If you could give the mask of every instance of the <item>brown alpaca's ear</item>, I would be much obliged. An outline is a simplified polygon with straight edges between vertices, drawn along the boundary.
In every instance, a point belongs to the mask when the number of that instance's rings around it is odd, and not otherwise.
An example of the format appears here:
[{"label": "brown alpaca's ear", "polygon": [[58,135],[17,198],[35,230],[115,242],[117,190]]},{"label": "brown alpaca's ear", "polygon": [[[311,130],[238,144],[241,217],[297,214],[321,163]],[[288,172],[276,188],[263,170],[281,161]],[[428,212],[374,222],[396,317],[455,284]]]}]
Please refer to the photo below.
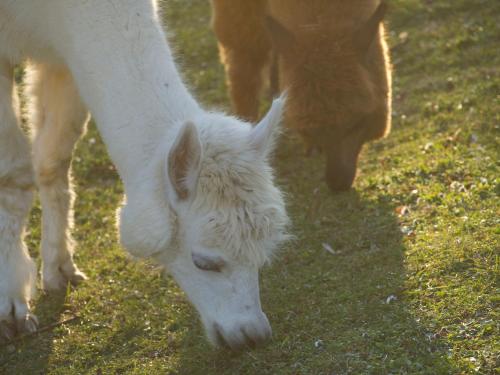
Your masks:
[{"label": "brown alpaca's ear", "polygon": [[383,0],[377,8],[374,13],[370,18],[355,34],[354,39],[354,43],[359,54],[363,56],[367,53],[376,36],[379,29],[380,23],[383,19],[387,10],[387,5]]},{"label": "brown alpaca's ear", "polygon": [[269,32],[273,46],[280,54],[286,55],[295,50],[297,42],[294,34],[285,27],[278,21],[274,18],[270,16],[266,16],[266,26]]},{"label": "brown alpaca's ear", "polygon": [[168,155],[168,177],[171,185],[174,189],[178,200],[184,200],[190,197],[194,192],[197,182],[200,170],[202,148],[197,129],[195,125],[191,122],[187,122],[182,127]]}]

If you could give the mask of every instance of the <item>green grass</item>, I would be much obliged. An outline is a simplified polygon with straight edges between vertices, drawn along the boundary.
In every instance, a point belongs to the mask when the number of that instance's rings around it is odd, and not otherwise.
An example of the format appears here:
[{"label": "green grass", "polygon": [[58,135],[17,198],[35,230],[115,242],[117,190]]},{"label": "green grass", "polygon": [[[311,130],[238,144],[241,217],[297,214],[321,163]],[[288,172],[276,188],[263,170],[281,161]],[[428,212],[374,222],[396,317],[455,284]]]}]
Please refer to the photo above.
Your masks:
[{"label": "green grass", "polygon": [[[113,215],[123,189],[93,126],[77,148],[73,165],[77,192],[75,236],[79,243],[76,261],[91,279],[83,285],[62,295],[40,295],[34,306],[42,327],[75,315],[80,319],[0,348],[0,373],[13,374],[110,374],[117,373],[150,374],[451,374],[469,373],[492,374],[499,372],[499,294],[500,176],[499,172],[500,82],[500,42],[500,2],[475,0],[439,1],[393,0],[388,21],[395,73],[393,131],[387,139],[371,144],[363,153],[355,192],[331,195],[322,181],[322,158],[304,158],[299,139],[293,134],[285,134],[275,157],[279,184],[284,188],[297,240],[282,251],[281,257],[262,273],[262,302],[274,328],[273,342],[265,348],[238,355],[209,348],[195,312],[172,279],[162,279],[154,266],[129,260],[117,244]],[[209,29],[209,8],[207,0],[169,0],[165,7],[182,72],[197,96],[204,104],[227,107],[223,70],[218,61],[215,41]],[[40,208],[34,207],[28,241],[32,254],[37,256],[40,238]],[[328,243],[339,253],[334,256],[323,249],[322,243]]]}]

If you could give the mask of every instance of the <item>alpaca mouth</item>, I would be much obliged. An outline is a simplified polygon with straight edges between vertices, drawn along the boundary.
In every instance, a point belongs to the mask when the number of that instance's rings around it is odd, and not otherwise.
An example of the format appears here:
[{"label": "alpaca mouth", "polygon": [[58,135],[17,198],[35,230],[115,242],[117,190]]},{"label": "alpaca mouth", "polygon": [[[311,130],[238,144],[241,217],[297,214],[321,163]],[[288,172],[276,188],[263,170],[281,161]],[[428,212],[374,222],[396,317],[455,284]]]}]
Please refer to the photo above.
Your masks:
[{"label": "alpaca mouth", "polygon": [[254,323],[249,323],[238,325],[228,330],[225,329],[217,322],[213,324],[212,328],[208,334],[211,341],[215,346],[229,349],[235,351],[241,351],[256,348],[262,346],[269,341],[272,335],[272,331],[268,321],[264,314],[262,314],[264,318]]},{"label": "alpaca mouth", "polygon": [[348,191],[352,186],[356,173],[356,169],[355,167],[351,169],[339,171],[333,174],[327,173],[326,182],[330,189],[335,192]]},{"label": "alpaca mouth", "polygon": [[352,162],[347,165],[327,165],[326,170],[325,179],[327,184],[332,191],[337,192],[346,191],[351,188],[353,183],[356,176],[357,167],[356,162]]}]

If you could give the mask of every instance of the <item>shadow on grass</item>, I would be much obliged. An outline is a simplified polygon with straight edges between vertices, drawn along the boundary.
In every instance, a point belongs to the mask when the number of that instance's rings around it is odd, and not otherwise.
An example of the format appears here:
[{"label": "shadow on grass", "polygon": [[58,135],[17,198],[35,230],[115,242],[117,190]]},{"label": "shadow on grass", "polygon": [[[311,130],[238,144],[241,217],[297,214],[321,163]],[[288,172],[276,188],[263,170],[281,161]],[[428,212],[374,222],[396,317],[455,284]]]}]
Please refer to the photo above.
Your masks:
[{"label": "shadow on grass", "polygon": [[[418,314],[409,303],[405,289],[405,249],[400,226],[389,197],[376,192],[376,199],[354,192],[332,195],[321,186],[318,191],[312,184],[315,179],[300,175],[309,169],[294,169],[294,180],[305,182],[289,187],[290,209],[298,238],[262,276],[262,297],[264,310],[268,315],[274,330],[274,339],[267,347],[239,355],[225,351],[210,350],[202,338],[200,330],[189,330],[178,350],[180,361],[176,374],[230,374],[241,373],[278,374],[404,373],[425,373],[444,374],[455,373],[456,369],[448,362],[445,344],[419,324]],[[308,161],[280,161],[285,166],[311,163]],[[325,250],[325,243],[330,246],[334,254]],[[281,167],[282,173],[287,174],[287,170]]]}]

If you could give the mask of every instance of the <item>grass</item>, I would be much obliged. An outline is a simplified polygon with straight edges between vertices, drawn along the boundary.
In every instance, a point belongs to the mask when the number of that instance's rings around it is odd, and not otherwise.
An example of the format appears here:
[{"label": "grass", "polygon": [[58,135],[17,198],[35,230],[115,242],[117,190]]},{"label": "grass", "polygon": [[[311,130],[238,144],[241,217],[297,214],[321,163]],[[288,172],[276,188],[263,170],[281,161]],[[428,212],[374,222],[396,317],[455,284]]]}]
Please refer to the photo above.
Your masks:
[{"label": "grass", "polygon": [[[286,134],[276,156],[277,180],[286,192],[297,241],[285,248],[280,259],[262,272],[262,303],[273,325],[274,339],[268,347],[239,355],[211,349],[206,342],[195,312],[172,279],[162,279],[153,265],[129,260],[117,244],[113,215],[123,189],[93,125],[78,147],[73,164],[77,192],[75,237],[79,243],[76,261],[91,279],[82,286],[58,295],[40,295],[34,306],[42,326],[76,315],[80,319],[0,348],[0,373],[13,374],[155,374],[493,374],[499,372],[499,293],[500,177],[499,170],[500,82],[499,25],[500,3],[493,1],[441,1],[393,0],[388,21],[395,73],[393,131],[388,138],[370,145],[364,151],[354,192],[331,195],[322,181],[323,166],[321,158],[304,158],[299,141],[293,134]],[[209,29],[209,6],[206,0],[168,0],[165,8],[182,72],[199,99],[210,106],[227,107],[223,70],[218,61],[215,41]],[[31,253],[37,256],[40,239],[40,210],[38,204],[33,210],[28,242]],[[326,242],[337,252],[333,255],[323,249]]]}]

